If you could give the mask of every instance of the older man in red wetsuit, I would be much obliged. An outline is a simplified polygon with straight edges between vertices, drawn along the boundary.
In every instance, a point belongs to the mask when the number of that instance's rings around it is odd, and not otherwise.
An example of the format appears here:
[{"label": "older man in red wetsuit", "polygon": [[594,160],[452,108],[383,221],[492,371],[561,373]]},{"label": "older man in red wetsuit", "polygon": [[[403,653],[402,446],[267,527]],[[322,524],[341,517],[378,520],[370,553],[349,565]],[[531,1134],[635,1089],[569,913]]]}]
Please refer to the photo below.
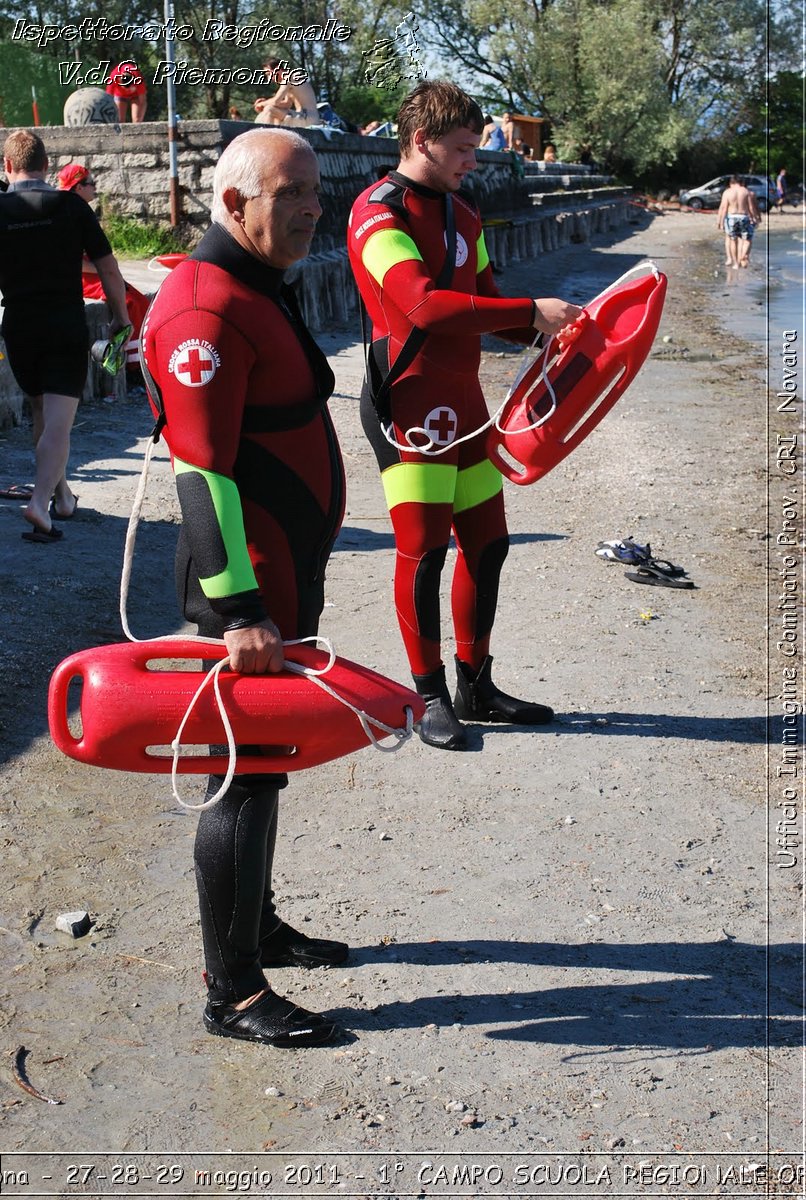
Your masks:
[{"label": "older man in red wetsuit", "polygon": [[[223,152],[214,175],[213,223],[194,253],[164,283],[143,325],[143,363],[150,394],[162,404],[183,519],[177,558],[177,588],[184,613],[204,635],[224,637],[233,669],[247,673],[278,672],[284,664],[283,640],[315,634],[322,609],[325,566],[344,510],[343,465],[327,405],[335,380],[329,366],[304,325],[292,291],[283,281],[283,270],[307,254],[321,209],[319,171],[315,153],[297,133],[262,129],[240,135]],[[319,1045],[342,1036],[333,1021],[295,1006],[268,988],[263,966],[332,966],[348,957],[344,943],[306,937],[281,921],[274,907],[271,879],[280,789],[287,781],[283,775],[240,775],[218,803],[200,814],[195,856],[209,999],[203,1018],[210,1033],[289,1048]]]},{"label": "older man in red wetsuit", "polygon": [[[395,597],[398,620],[417,689],[427,702],[427,712],[418,729],[424,743],[458,751],[467,748],[467,735],[459,719],[538,725],[553,719],[552,709],[505,695],[492,683],[489,644],[497,602],[499,575],[509,547],[500,474],[486,456],[484,435],[458,441],[486,423],[488,414],[478,379],[481,334],[494,332],[517,341],[532,341],[536,329],[552,335],[579,316],[580,308],[558,299],[502,298],[494,283],[477,207],[460,186],[473,167],[484,123],[480,107],[456,85],[424,81],[404,101],[398,115],[400,167],[359,195],[352,209],[348,241],[351,264],[372,324],[370,379],[361,396],[362,421],[379,463],[396,542]],[[458,551],[452,587],[458,691],[451,704],[442,657],[438,589],[452,530]],[[442,451],[438,457],[407,449],[407,431],[424,430],[413,443]],[[447,252],[449,220],[454,228],[455,251]],[[389,387],[386,374],[408,362]],[[387,411],[377,400],[388,392]]]}]

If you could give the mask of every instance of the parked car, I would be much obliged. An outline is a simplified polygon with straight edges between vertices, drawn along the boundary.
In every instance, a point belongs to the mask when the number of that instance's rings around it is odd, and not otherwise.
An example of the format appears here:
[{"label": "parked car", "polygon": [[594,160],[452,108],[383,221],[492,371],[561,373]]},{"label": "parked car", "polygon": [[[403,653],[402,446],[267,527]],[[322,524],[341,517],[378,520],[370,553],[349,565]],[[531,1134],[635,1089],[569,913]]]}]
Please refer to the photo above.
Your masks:
[{"label": "parked car", "polygon": [[[724,191],[728,186],[731,176],[723,175],[699,187],[680,192],[680,203],[696,210],[707,208],[718,208]],[[764,212],[775,203],[775,188],[771,181],[762,176],[754,175],[740,175],[736,178],[754,194],[760,211]]]}]

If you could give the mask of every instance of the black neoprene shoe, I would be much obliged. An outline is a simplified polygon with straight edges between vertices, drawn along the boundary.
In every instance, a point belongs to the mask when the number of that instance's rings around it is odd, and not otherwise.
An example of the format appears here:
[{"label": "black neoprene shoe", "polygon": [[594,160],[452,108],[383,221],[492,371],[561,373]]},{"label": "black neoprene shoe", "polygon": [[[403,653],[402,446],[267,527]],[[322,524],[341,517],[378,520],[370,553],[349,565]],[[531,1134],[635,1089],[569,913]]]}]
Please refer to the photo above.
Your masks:
[{"label": "black neoprene shoe", "polygon": [[514,698],[500,691],[492,682],[491,676],[492,656],[487,656],[477,671],[456,657],[457,689],[454,701],[455,713],[464,720],[482,722],[501,722],[530,726],[551,723],[555,714],[550,707]]},{"label": "black neoprene shoe", "polygon": [[466,750],[468,743],[467,734],[455,714],[445,680],[445,669],[443,665],[437,670],[426,675],[413,674],[416,691],[426,701],[426,713],[415,726],[421,740],[428,745],[447,750]]},{"label": "black neoprene shoe", "polygon": [[204,1024],[209,1034],[265,1044],[284,1049],[304,1048],[323,1045],[341,1040],[345,1037],[344,1031],[330,1019],[310,1012],[270,991],[245,1009],[238,1010],[229,1005],[208,1003],[203,1014]]},{"label": "black neoprene shoe", "polygon": [[267,967],[298,966],[310,969],[335,966],[345,961],[349,953],[349,946],[345,943],[333,940],[311,938],[300,932],[283,922],[274,932],[261,942],[261,966]]}]

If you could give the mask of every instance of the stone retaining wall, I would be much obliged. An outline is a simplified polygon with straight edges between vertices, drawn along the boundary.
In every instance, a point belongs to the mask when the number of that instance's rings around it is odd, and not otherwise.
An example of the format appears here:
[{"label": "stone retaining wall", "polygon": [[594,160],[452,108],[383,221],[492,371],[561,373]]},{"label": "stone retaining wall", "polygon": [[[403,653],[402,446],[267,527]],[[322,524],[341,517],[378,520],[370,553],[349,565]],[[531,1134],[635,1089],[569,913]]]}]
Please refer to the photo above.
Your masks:
[{"label": "stone retaining wall", "polygon": [[[570,241],[585,241],[594,233],[616,228],[626,220],[629,212],[624,189],[600,189],[544,195],[542,207],[515,174],[509,154],[481,150],[478,168],[467,181],[484,218],[490,258],[499,266],[545,253]],[[347,217],[355,196],[397,162],[398,142],[392,139],[333,134],[329,137],[319,130],[303,130],[320,158],[325,207],[309,257],[289,273],[312,329],[319,332],[330,324],[354,318],[357,311],[357,296],[343,246]],[[139,125],[66,127],[50,127],[42,131],[54,173],[67,162],[77,160],[89,166],[99,183],[99,192],[125,214],[168,222],[169,214],[167,125],[157,121]],[[193,121],[179,124],[178,162],[182,214],[185,222],[201,231],[208,224],[213,170],[223,147],[240,133],[255,127],[248,121]],[[4,357],[0,362],[0,427],[19,421],[22,399]],[[114,380],[92,363],[84,399],[120,395],[124,377]],[[97,302],[86,304],[92,340],[105,336],[106,306]],[[552,163],[551,175],[562,177],[568,165]],[[586,172],[579,171],[580,184]]]},{"label": "stone retaining wall", "polygon": [[[161,121],[117,126],[52,127],[43,131],[54,174],[69,161],[78,161],[90,168],[98,183],[98,194],[121,214],[168,223],[170,217],[167,125]],[[318,153],[323,184],[323,215],[318,225],[314,249],[326,250],[342,244],[349,211],[356,195],[398,161],[397,139],[330,134],[314,129],[300,131]],[[213,171],[223,148],[237,135],[255,128],[252,122],[207,120],[179,122],[177,141],[179,199],[182,222],[193,229],[204,230],[209,220]],[[483,213],[523,211],[530,204],[506,154],[481,151],[480,166],[468,183]]]}]

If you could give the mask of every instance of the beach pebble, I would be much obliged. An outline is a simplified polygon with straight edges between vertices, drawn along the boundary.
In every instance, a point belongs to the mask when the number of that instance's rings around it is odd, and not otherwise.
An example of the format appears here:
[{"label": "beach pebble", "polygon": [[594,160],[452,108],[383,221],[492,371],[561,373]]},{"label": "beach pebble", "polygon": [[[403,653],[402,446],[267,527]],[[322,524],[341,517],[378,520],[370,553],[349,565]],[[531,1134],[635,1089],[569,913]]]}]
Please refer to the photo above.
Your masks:
[{"label": "beach pebble", "polygon": [[81,937],[90,931],[91,925],[89,914],[84,909],[61,914],[56,918],[55,926],[57,930],[64,932],[75,938]]}]

